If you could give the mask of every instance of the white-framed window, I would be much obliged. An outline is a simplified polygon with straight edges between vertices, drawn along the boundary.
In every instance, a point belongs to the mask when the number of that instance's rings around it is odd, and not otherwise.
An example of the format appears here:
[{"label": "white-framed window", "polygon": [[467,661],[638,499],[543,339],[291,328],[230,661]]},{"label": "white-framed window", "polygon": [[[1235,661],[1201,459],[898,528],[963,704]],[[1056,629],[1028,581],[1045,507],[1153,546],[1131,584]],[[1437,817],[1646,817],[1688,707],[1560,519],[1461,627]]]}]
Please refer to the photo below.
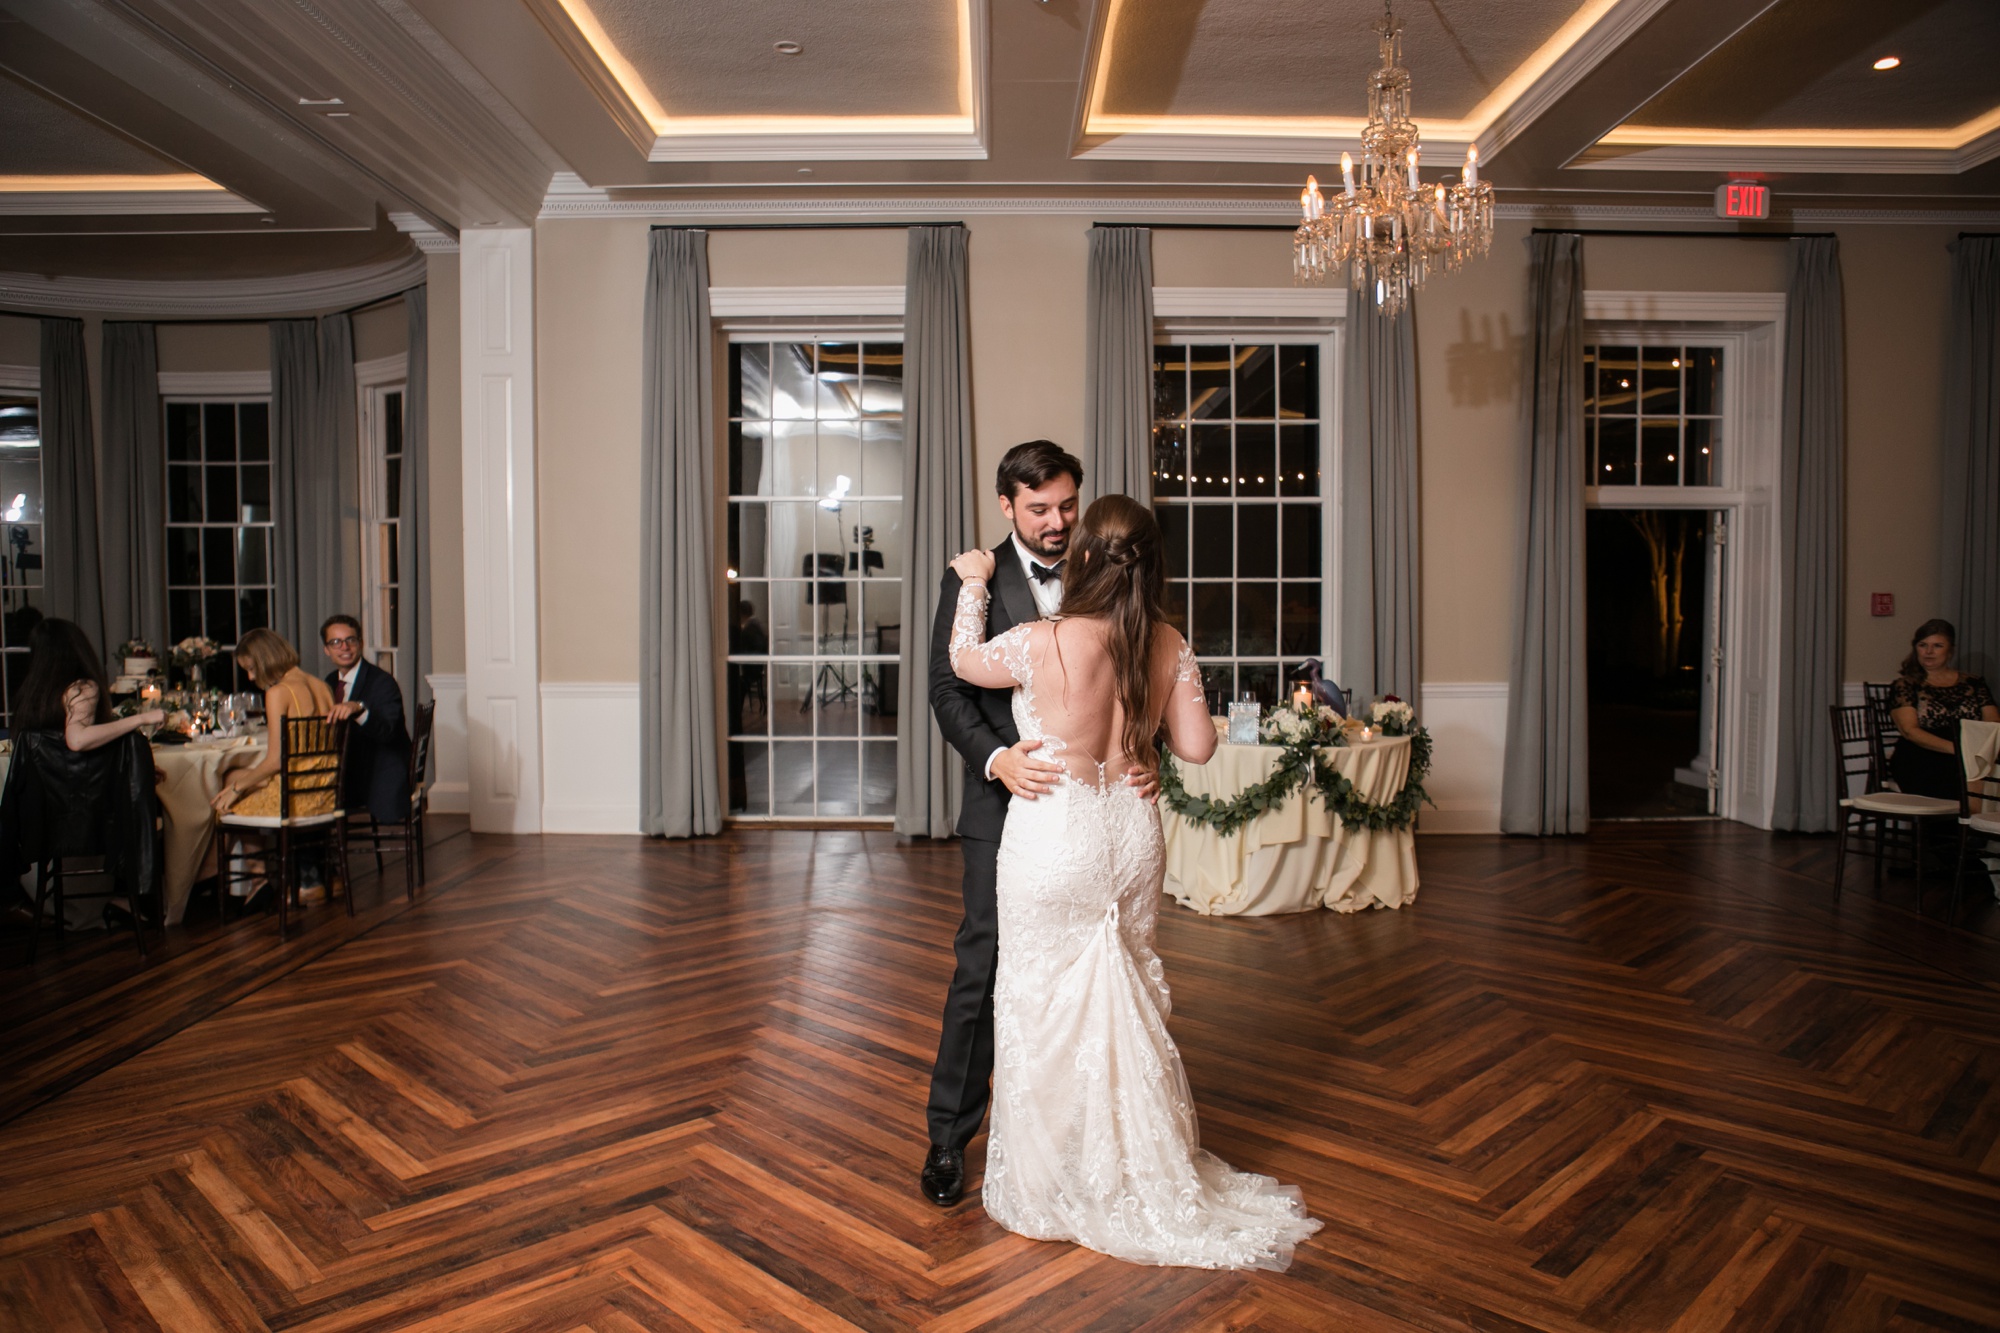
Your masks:
[{"label": "white-framed window", "polygon": [[782,334],[753,329],[729,332],[725,617],[729,632],[724,687],[730,814],[739,819],[891,821],[895,809],[903,531],[903,351],[900,332],[886,329],[843,334]]},{"label": "white-framed window", "polygon": [[1334,565],[1334,335],[1237,329],[1211,332],[1174,330],[1155,340],[1153,489],[1168,556],[1168,614],[1189,640],[1200,662],[1213,710],[1247,692],[1267,704],[1281,699],[1287,679],[1308,656],[1332,659],[1336,589],[1324,573]]},{"label": "white-framed window", "polygon": [[368,652],[375,665],[393,675],[399,645],[399,619],[406,564],[402,502],[404,456],[406,383],[399,381],[360,385],[360,488],[363,536],[364,634]]},{"label": "white-framed window", "polygon": [[23,387],[0,387],[0,531],[5,533],[0,542],[0,722],[11,720],[14,693],[26,673],[30,633],[43,616],[39,608],[43,584],[43,504],[38,391]]},{"label": "white-framed window", "polygon": [[171,396],[166,402],[166,555],[168,632],[170,643],[198,634],[212,639],[227,653],[248,629],[270,626],[274,612],[276,560],[268,396],[221,401]]},{"label": "white-framed window", "polygon": [[1585,346],[1586,485],[1596,487],[1632,486],[1715,487],[1723,485],[1728,469],[1724,391],[1725,347],[1657,332],[1644,340],[1616,341],[1601,337]]}]

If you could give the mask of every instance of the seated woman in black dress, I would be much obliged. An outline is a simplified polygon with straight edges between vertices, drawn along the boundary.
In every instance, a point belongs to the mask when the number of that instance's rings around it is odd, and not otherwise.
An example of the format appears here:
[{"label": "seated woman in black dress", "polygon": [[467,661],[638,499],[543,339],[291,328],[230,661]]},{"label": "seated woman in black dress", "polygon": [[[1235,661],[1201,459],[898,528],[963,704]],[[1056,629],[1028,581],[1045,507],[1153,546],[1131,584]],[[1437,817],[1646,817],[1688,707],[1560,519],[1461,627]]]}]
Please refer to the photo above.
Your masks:
[{"label": "seated woman in black dress", "polygon": [[1903,661],[1900,677],[1891,687],[1891,716],[1901,735],[1890,761],[1891,775],[1902,792],[1957,801],[1964,780],[1954,750],[1960,722],[1966,718],[2000,722],[2000,708],[1984,679],[1963,674],[1949,666],[1955,649],[1955,630],[1949,621],[1933,619],[1918,627],[1909,656]]}]

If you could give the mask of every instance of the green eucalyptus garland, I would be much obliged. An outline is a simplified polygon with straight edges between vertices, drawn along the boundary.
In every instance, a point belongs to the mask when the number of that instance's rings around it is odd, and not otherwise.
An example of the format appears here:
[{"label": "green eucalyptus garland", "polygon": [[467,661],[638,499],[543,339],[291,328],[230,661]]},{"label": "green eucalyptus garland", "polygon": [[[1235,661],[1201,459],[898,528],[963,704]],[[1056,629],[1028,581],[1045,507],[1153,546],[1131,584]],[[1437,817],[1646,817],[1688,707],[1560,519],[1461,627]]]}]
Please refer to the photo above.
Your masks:
[{"label": "green eucalyptus garland", "polygon": [[1226,836],[1234,833],[1259,816],[1276,807],[1309,782],[1321,801],[1345,827],[1372,830],[1400,830],[1412,826],[1420,806],[1429,800],[1423,784],[1431,766],[1432,742],[1427,730],[1418,725],[1408,732],[1411,742],[1410,768],[1403,790],[1391,801],[1380,805],[1365,799],[1348,779],[1317,755],[1318,741],[1309,739],[1284,745],[1273,774],[1227,801],[1187,793],[1171,753],[1161,747],[1160,798],[1165,808],[1192,823]]}]

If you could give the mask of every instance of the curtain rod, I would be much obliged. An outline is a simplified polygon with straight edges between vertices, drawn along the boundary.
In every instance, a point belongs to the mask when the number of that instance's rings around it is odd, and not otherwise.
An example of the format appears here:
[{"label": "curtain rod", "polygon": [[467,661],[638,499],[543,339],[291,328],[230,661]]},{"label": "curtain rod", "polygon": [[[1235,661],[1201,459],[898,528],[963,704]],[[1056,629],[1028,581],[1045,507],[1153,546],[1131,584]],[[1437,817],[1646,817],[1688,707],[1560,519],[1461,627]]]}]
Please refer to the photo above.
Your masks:
[{"label": "curtain rod", "polygon": [[1837,238],[1837,232],[1734,232],[1695,230],[1646,230],[1590,229],[1555,227],[1538,227],[1531,230],[1531,234],[1554,234],[1593,237],[1696,238],[1709,238],[1773,240]]},{"label": "curtain rod", "polygon": [[800,223],[747,223],[696,225],[654,224],[649,230],[695,230],[707,232],[728,231],[854,230],[905,230],[922,227],[964,227],[963,221],[922,221],[918,222],[822,222]]},{"label": "curtain rod", "polygon": [[[325,317],[307,315],[303,316],[276,315],[257,319],[252,317],[131,320],[112,321],[121,322],[150,323],[155,326],[208,326],[263,325],[279,319]],[[353,315],[398,300],[405,299],[414,286],[328,314]],[[0,316],[30,319],[57,318],[83,318],[78,316],[0,308]]]}]

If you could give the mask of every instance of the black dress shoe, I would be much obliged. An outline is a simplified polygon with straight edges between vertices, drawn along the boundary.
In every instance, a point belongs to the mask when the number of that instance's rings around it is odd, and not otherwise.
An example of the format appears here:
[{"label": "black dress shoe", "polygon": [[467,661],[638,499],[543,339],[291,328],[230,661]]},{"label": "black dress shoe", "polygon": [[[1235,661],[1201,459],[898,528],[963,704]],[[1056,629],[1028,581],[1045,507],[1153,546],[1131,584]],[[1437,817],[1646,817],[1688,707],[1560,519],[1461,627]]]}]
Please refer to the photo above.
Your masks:
[{"label": "black dress shoe", "polygon": [[920,1177],[920,1187],[924,1196],[932,1202],[942,1207],[952,1206],[961,1199],[964,1189],[964,1150],[932,1146],[927,1155]]}]

